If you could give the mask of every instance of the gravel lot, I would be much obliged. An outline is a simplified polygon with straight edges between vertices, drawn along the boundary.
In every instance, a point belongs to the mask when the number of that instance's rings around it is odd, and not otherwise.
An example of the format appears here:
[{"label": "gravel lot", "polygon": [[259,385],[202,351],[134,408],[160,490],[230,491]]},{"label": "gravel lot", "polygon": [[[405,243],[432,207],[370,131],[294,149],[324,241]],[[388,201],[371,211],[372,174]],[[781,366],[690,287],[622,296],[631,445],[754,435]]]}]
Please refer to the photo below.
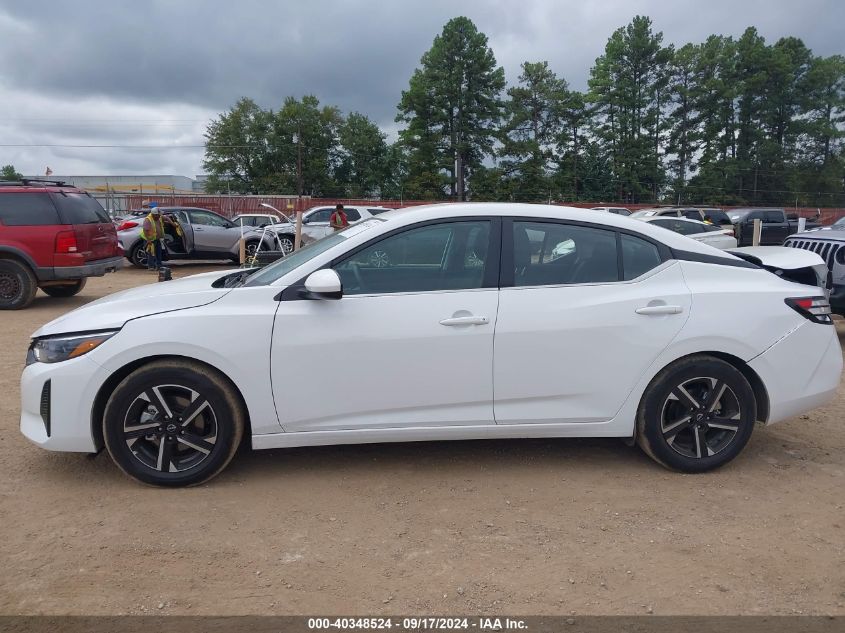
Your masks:
[{"label": "gravel lot", "polygon": [[[741,458],[716,473],[694,476],[672,474],[616,440],[538,440],[372,445],[242,452],[222,475],[204,487],[179,490],[148,489],[125,478],[104,454],[94,457],[43,452],[20,436],[18,384],[29,336],[39,325],[78,305],[117,290],[154,280],[151,272],[128,270],[90,281],[80,296],[64,301],[40,295],[28,311],[0,313],[0,564],[0,614],[340,614],[449,614],[845,614],[845,388],[828,407],[766,429],[758,428]],[[175,276],[206,271],[207,267],[182,265]],[[845,323],[837,325],[842,340]]]}]

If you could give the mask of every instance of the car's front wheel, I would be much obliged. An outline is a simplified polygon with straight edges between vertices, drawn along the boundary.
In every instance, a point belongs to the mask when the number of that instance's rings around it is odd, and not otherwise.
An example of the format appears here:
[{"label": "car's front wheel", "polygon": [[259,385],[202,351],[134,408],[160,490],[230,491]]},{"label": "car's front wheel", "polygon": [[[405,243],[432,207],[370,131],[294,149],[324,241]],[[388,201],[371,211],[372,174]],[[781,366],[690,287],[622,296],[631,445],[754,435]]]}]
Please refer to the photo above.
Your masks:
[{"label": "car's front wheel", "polygon": [[239,399],[231,386],[223,376],[208,367],[187,361],[169,360],[152,362],[133,372],[119,384],[106,405],[103,423],[105,444],[115,463],[129,476],[144,483],[163,486],[187,486],[206,482],[220,472],[234,456],[244,432],[244,412]]},{"label": "car's front wheel", "polygon": [[284,253],[286,255],[294,251],[294,237],[287,235],[279,235],[278,238],[278,242],[281,249]]},{"label": "car's front wheel", "polygon": [[703,472],[717,468],[729,462],[739,454],[751,437],[757,415],[757,405],[754,391],[743,374],[729,363],[711,356],[697,355],[682,359],[663,370],[651,383],[644,393],[637,418],[637,440],[642,449],[651,457],[668,468],[685,472]]}]

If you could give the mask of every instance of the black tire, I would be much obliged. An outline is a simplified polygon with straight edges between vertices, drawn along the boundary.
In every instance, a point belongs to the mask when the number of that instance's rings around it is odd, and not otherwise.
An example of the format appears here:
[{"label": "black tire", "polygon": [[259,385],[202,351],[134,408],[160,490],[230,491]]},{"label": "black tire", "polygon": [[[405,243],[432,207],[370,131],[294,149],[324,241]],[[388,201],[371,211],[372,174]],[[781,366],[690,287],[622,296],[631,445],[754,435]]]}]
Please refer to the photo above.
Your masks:
[{"label": "black tire", "polygon": [[37,281],[31,269],[24,263],[11,259],[0,259],[0,309],[7,310],[14,310],[26,308],[33,300],[37,291]]},{"label": "black tire", "polygon": [[82,278],[70,284],[51,286],[45,286],[40,289],[48,295],[55,298],[65,298],[73,296],[82,291],[86,284],[86,278]]},{"label": "black tire", "polygon": [[652,381],[644,393],[637,416],[637,442],[647,455],[667,468],[690,473],[705,472],[722,466],[736,457],[748,442],[753,431],[757,415],[757,405],[754,391],[743,374],[727,362],[707,355],[696,355],[679,360],[660,372]]},{"label": "black tire", "polygon": [[205,366],[187,361],[154,361],[133,372],[117,386],[106,405],[103,422],[103,431],[106,448],[118,467],[131,478],[146,484],[171,487],[198,485],[216,476],[232,459],[242,439],[245,423],[243,407],[233,388],[221,374]]},{"label": "black tire", "polygon": [[147,267],[147,262],[148,254],[145,249],[145,243],[141,240],[133,246],[127,259],[136,267],[146,269]]}]

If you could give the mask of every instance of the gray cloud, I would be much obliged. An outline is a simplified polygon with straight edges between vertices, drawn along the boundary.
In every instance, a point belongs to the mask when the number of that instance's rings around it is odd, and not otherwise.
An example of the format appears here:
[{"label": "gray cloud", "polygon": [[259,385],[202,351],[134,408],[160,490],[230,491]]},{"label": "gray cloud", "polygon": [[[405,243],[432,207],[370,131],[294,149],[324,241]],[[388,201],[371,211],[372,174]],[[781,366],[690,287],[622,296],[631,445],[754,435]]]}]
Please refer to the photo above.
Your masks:
[{"label": "gray cloud", "polygon": [[[567,0],[383,2],[363,1],[264,2],[251,0],[230,3],[193,0],[111,1],[80,0],[37,3],[0,0],[0,58],[5,72],[0,79],[0,133],[7,143],[143,145],[201,144],[205,121],[247,95],[266,107],[277,107],[287,95],[315,94],[325,103],[367,114],[386,129],[395,130],[395,106],[421,56],[448,18],[467,14],[486,35],[510,82],[516,81],[522,60],[545,60],[575,88],[585,89],[589,70],[612,31],[639,14],[651,15],[656,29],[664,32],[665,43],[701,42],[711,32],[737,36],[752,24],[771,42],[787,34],[802,38],[818,55],[842,54],[841,26],[845,21],[845,4],[840,0],[745,0],[676,0],[611,0],[588,2]],[[170,149],[153,152],[131,149],[89,148],[1,148],[0,163],[14,161],[20,170],[41,172],[48,163],[57,174],[86,169],[103,173],[122,171],[195,173],[200,170],[202,149]]]}]

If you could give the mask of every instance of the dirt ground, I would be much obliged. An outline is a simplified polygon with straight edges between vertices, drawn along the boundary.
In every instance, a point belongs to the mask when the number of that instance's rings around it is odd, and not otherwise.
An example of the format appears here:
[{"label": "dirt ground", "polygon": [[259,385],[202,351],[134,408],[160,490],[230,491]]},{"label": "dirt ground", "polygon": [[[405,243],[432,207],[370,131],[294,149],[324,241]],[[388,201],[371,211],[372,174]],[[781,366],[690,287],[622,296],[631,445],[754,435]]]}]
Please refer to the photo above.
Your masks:
[{"label": "dirt ground", "polygon": [[[29,335],[41,324],[78,305],[117,290],[153,280],[151,272],[127,270],[91,281],[80,296],[60,301],[40,294],[30,309],[0,314],[0,614],[779,614],[845,614],[845,388],[829,406],[770,428],[758,428],[742,456],[719,472],[695,476],[672,474],[616,440],[529,440],[348,446],[241,452],[222,475],[203,487],[173,490],[147,488],[124,478],[105,453],[95,457],[45,452],[26,441],[18,430],[19,382]],[[176,277],[208,269],[180,265]],[[837,325],[842,340],[845,323]]]}]

